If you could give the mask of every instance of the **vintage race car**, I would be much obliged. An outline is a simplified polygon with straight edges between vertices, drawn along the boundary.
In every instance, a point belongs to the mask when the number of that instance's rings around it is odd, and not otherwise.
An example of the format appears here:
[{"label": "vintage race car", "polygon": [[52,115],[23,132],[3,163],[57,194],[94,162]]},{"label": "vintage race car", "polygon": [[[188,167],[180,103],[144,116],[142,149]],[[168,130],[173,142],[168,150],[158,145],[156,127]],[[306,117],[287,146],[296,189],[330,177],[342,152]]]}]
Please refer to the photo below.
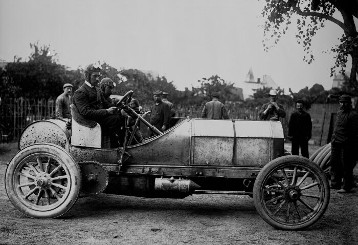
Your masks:
[{"label": "vintage race car", "polygon": [[253,197],[255,206],[260,216],[275,228],[291,230],[303,229],[315,223],[324,213],[329,203],[330,191],[326,176],[317,164],[303,157],[286,155],[284,149],[284,137],[281,123],[276,121],[212,120],[183,118],[177,121],[175,125],[163,133],[152,126],[141,116],[135,113],[127,104],[133,92],[129,91],[117,105],[143,126],[150,128],[156,135],[145,139],[140,143],[131,144],[135,131],[126,126],[126,137],[123,147],[115,148],[108,147],[99,125],[93,122],[88,122],[78,117],[73,107],[72,130],[66,129],[66,122],[58,119],[40,121],[30,124],[23,132],[19,140],[19,151],[8,165],[5,178],[6,193],[14,206],[28,216],[38,218],[54,218],[65,214],[75,203],[78,197],[93,194],[106,193],[150,197],[183,198],[189,195],[206,194],[215,194],[248,195]]}]

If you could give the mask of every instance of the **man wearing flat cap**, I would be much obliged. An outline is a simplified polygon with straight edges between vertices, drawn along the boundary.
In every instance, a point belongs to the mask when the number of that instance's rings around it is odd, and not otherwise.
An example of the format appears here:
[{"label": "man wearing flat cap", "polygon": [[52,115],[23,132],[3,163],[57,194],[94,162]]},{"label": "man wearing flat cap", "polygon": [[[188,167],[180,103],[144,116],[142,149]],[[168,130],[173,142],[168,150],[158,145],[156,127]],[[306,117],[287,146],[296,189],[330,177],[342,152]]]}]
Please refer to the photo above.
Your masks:
[{"label": "man wearing flat cap", "polygon": [[353,175],[353,169],[355,165],[355,161],[357,160],[358,138],[358,113],[352,109],[351,97],[347,95],[342,95],[339,99],[340,109],[337,114],[336,120],[332,136],[331,145],[331,158],[330,162],[331,168],[331,189],[338,189],[338,193],[350,193],[355,185]]},{"label": "man wearing flat cap", "polygon": [[65,83],[63,86],[63,93],[57,97],[56,102],[56,111],[55,109],[56,117],[59,118],[66,119],[70,119],[71,117],[70,106],[72,102],[72,93],[73,85],[69,83]]},{"label": "man wearing flat cap", "polygon": [[203,108],[201,116],[202,118],[213,119],[229,119],[229,117],[226,109],[223,103],[219,101],[220,95],[218,92],[213,92],[212,95],[212,100],[206,103]]},{"label": "man wearing flat cap", "polygon": [[311,115],[304,110],[304,101],[300,99],[296,101],[296,110],[291,114],[288,127],[288,137],[292,143],[292,155],[299,155],[299,150],[301,147],[301,155],[304,157],[309,158],[308,142],[311,137],[312,128]]},{"label": "man wearing flat cap", "polygon": [[158,130],[163,131],[167,130],[169,128],[170,114],[170,108],[168,104],[163,102],[162,99],[162,91],[155,91],[153,94],[154,104],[151,108],[150,123],[158,129]]}]

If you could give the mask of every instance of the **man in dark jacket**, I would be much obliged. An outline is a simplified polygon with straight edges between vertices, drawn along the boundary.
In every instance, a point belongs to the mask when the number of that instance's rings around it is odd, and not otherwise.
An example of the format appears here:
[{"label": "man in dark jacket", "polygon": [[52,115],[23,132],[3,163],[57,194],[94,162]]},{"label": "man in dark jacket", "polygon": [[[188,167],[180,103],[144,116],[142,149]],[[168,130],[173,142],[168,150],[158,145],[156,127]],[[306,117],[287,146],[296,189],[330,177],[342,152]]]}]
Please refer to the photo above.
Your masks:
[{"label": "man in dark jacket", "polygon": [[95,121],[101,125],[102,131],[105,134],[109,135],[111,138],[111,144],[114,148],[118,146],[118,139],[122,139],[123,134],[121,129],[124,125],[125,118],[116,112],[118,111],[117,107],[113,107],[105,108],[101,99],[101,95],[100,90],[98,86],[100,74],[101,69],[90,64],[85,70],[85,78],[86,80],[80,88],[75,91],[73,98],[73,103],[77,108],[80,114],[86,119]]},{"label": "man in dark jacket", "polygon": [[223,103],[219,101],[220,94],[218,92],[214,92],[212,95],[212,100],[206,103],[203,108],[201,116],[202,118],[213,119],[229,119],[229,117],[226,109]]},{"label": "man in dark jacket", "polygon": [[173,103],[168,100],[168,97],[169,93],[163,91],[162,94],[162,100],[163,102],[168,104],[170,109],[170,118],[169,127],[172,127],[174,124],[174,120],[171,118],[174,118],[176,113],[174,109],[174,107]]},{"label": "man in dark jacket", "polygon": [[351,101],[351,97],[347,95],[343,95],[339,99],[340,109],[337,114],[336,120],[331,142],[331,159],[330,163],[331,167],[331,189],[339,189],[338,193],[346,193],[353,192],[352,188],[354,187],[353,169],[357,158],[358,140],[358,113],[352,109]]},{"label": "man in dark jacket", "polygon": [[303,110],[303,100],[296,100],[296,111],[292,113],[289,121],[288,132],[288,137],[292,142],[292,155],[299,155],[299,148],[301,148],[301,153],[303,157],[309,158],[308,146],[308,142],[311,137],[312,128],[312,124],[310,114]]},{"label": "man in dark jacket", "polygon": [[155,91],[153,94],[154,102],[155,102],[153,106],[151,108],[150,123],[158,129],[158,130],[163,131],[167,130],[169,128],[170,114],[170,108],[168,104],[163,102],[161,97],[163,92],[159,91]]},{"label": "man in dark jacket", "polygon": [[118,102],[118,100],[111,99],[110,97],[112,94],[112,90],[114,89],[115,85],[115,84],[112,79],[111,79],[107,77],[105,78],[103,78],[99,83],[99,87],[101,95],[101,101],[104,109],[105,108],[109,108],[115,106],[116,102]]}]

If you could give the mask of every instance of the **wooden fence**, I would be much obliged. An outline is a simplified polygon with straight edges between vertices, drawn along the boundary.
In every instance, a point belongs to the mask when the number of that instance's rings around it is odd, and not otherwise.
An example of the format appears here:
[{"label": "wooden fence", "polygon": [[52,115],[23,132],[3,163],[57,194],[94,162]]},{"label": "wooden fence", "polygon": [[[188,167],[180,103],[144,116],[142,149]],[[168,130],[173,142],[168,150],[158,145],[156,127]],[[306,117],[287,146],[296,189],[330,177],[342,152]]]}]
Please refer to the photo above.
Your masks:
[{"label": "wooden fence", "polygon": [[48,100],[44,99],[9,98],[1,100],[0,111],[0,127],[1,141],[15,139],[20,136],[22,131],[26,126],[35,121],[47,119],[54,118],[55,114],[55,101],[51,99]]},{"label": "wooden fence", "polygon": [[[2,99],[0,106],[0,141],[4,141],[18,138],[25,127],[34,121],[47,119],[55,117],[55,101],[51,99],[48,100],[42,99],[8,98],[10,99]],[[313,125],[312,138],[315,144],[322,145],[327,143],[327,139],[329,139],[330,125],[335,112],[338,110],[338,104],[314,104],[308,112],[310,113]],[[231,119],[258,120],[258,112],[259,108],[254,109],[246,108],[242,105],[238,104],[229,104],[227,107]],[[202,106],[194,106],[186,107],[178,105],[176,107],[177,116],[182,117],[199,118],[201,115]],[[288,121],[290,116],[294,109],[291,107],[286,107],[286,118],[281,120],[284,130],[285,136],[287,135]],[[149,109],[151,105],[143,105],[144,109]]]}]

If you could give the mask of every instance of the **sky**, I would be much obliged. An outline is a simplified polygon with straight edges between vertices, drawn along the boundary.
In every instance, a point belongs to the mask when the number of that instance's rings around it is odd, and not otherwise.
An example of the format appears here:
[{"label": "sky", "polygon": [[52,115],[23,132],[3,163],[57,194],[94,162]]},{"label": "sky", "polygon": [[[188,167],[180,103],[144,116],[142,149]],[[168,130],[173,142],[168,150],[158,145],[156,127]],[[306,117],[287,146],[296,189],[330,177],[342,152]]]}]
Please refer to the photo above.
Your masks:
[{"label": "sky", "polygon": [[275,47],[265,52],[262,44],[263,33],[261,12],[264,0],[99,0],[60,0],[0,0],[0,60],[13,61],[15,55],[27,60],[31,52],[30,43],[37,43],[41,46],[49,45],[51,50],[57,54],[58,62],[72,69],[76,69],[98,61],[105,62],[118,69],[127,69],[131,68],[155,72],[173,82],[177,89],[182,90],[186,87],[197,87],[199,79],[217,75],[238,87],[243,83],[250,68],[252,68],[255,78],[262,78],[264,74],[271,76],[275,83],[286,91],[290,88],[295,92],[307,86],[312,87],[315,83],[322,84],[325,89],[331,89],[333,79],[330,75],[330,68],[334,63],[333,55],[329,52],[330,48],[338,43],[338,39],[344,32],[333,23],[327,23],[325,28],[320,30],[312,45],[316,60],[310,65],[303,61],[303,48],[295,41],[296,26],[291,26],[289,31]]}]

